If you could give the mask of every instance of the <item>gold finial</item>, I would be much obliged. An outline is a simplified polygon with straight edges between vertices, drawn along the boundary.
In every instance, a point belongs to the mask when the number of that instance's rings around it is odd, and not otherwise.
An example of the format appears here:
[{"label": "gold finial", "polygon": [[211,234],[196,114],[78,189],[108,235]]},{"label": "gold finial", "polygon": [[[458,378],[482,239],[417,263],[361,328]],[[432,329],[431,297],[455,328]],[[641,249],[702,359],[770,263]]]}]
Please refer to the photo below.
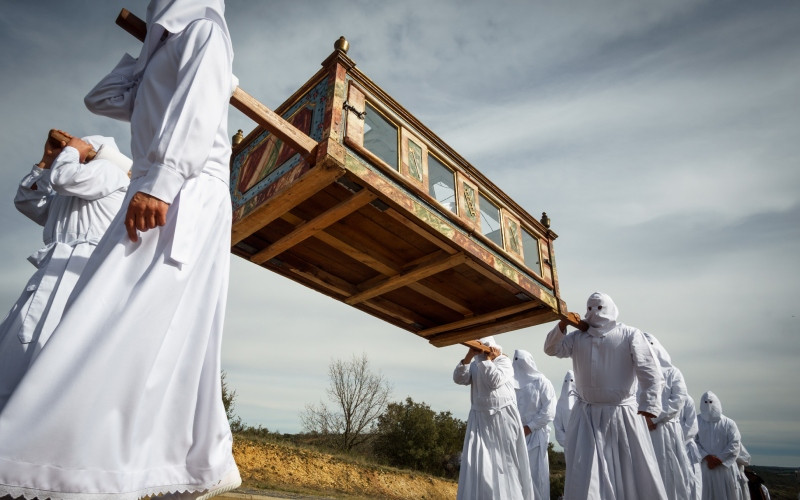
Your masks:
[{"label": "gold finial", "polygon": [[550,219],[547,215],[546,212],[542,212],[542,215],[540,221],[545,227],[549,229],[550,227],[550,223],[551,223]]},{"label": "gold finial", "polygon": [[239,129],[232,139],[232,146],[236,147],[237,146],[241,143],[244,137],[243,134],[243,130]]},{"label": "gold finial", "polygon": [[340,51],[346,54],[348,52],[349,48],[349,43],[345,38],[344,36],[340,36],[338,40],[335,42],[334,47],[335,49]]}]

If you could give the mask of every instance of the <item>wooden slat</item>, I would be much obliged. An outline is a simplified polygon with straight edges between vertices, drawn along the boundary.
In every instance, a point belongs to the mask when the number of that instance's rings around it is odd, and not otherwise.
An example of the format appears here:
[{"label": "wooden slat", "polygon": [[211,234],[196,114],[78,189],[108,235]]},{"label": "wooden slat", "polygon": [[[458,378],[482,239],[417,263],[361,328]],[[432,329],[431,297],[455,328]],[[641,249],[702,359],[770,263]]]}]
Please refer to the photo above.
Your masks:
[{"label": "wooden slat", "polygon": [[440,248],[451,254],[455,253],[458,251],[450,244],[432,234],[423,228],[418,223],[413,222],[393,208],[389,208],[384,213],[400,223],[408,229],[414,232]]},{"label": "wooden slat", "polygon": [[[403,270],[392,263],[358,249],[336,237],[324,232],[320,232],[312,235],[317,239],[336,249],[351,258],[361,263],[387,277],[399,274]],[[440,293],[421,283],[414,283],[408,286],[419,293],[467,317],[473,316],[473,312],[467,305],[452,298]],[[295,225],[302,224],[303,220],[287,212],[282,218]]]},{"label": "wooden slat", "polygon": [[366,189],[362,190],[311,220],[301,224],[284,237],[273,243],[266,248],[251,256],[250,260],[255,263],[260,264],[267,261],[298,244],[308,238],[317,234],[326,228],[369,203],[376,198],[375,194]]},{"label": "wooden slat", "polygon": [[409,309],[392,302],[379,297],[375,297],[358,305],[361,310],[370,309],[377,311],[394,318],[406,324],[410,330],[413,324],[429,325],[432,324],[430,320]]},{"label": "wooden slat", "polygon": [[374,286],[350,297],[344,300],[347,303],[352,305],[420,280],[437,273],[464,263],[467,259],[466,255],[459,253],[429,264],[419,266],[410,271],[393,276]]},{"label": "wooden slat", "polygon": [[530,301],[524,303],[493,311],[485,314],[479,315],[454,322],[438,326],[418,332],[418,334],[424,337],[431,337],[439,333],[463,328],[474,325],[484,323],[515,314],[538,307],[542,307],[542,305],[534,301]]},{"label": "wooden slat", "polygon": [[446,332],[435,335],[429,338],[429,342],[436,347],[441,347],[461,343],[465,341],[472,340],[491,335],[494,335],[518,329],[559,319],[557,315],[550,309],[544,308],[545,309],[532,311],[531,313],[520,315],[512,320],[508,320],[488,325],[481,325],[466,329],[453,332]]},{"label": "wooden slat", "polygon": [[421,283],[417,282],[408,285],[409,288],[426,297],[453,310],[466,317],[472,317],[474,313],[468,306]]},{"label": "wooden slat", "polygon": [[263,204],[235,224],[232,230],[232,239],[231,244],[235,245],[315,194],[334,182],[344,174],[344,170],[326,165],[317,165],[283,191],[277,193]]}]

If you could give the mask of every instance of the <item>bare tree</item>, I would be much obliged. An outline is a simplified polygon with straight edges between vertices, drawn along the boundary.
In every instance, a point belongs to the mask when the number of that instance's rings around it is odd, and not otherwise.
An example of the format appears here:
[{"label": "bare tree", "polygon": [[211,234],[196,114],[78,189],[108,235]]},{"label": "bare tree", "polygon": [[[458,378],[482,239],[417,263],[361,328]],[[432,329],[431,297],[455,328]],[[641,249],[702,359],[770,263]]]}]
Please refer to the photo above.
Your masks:
[{"label": "bare tree", "polygon": [[354,355],[351,361],[333,360],[329,366],[330,385],[326,391],[332,405],[330,407],[321,401],[318,405],[308,404],[300,416],[302,425],[306,431],[328,435],[335,435],[339,437],[340,448],[349,450],[363,443],[367,436],[367,432],[386,407],[391,389],[389,382],[380,374],[372,371],[366,353],[359,357]]}]

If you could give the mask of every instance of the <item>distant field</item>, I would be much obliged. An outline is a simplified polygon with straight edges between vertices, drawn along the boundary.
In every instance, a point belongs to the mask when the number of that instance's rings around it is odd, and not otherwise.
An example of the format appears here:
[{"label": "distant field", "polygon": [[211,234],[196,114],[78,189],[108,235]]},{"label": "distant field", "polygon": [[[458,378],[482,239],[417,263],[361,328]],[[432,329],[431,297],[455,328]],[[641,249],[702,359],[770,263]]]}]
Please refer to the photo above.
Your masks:
[{"label": "distant field", "polygon": [[796,469],[792,468],[761,466],[751,466],[750,468],[763,478],[768,489],[772,500],[797,500],[800,496],[800,484],[796,475]]}]

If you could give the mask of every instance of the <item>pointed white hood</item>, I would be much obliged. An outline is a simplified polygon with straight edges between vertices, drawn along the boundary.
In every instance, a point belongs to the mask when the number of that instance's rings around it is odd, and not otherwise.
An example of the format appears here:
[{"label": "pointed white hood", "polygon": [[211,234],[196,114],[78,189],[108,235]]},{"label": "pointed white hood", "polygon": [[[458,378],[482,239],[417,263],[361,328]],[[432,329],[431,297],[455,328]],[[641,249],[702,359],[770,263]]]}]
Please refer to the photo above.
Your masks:
[{"label": "pointed white hood", "polygon": [[717,422],[721,419],[722,411],[721,403],[718,397],[712,391],[707,391],[701,396],[700,407],[701,418],[707,422]]},{"label": "pointed white hood", "polygon": [[543,376],[543,375],[538,369],[531,353],[524,350],[515,350],[512,364],[514,369],[515,387],[519,388],[524,386]]},{"label": "pointed white hood", "polygon": [[588,333],[593,336],[598,337],[602,337],[618,326],[617,320],[619,313],[617,307],[611,298],[606,293],[596,292],[591,295],[587,301],[587,311],[584,319],[589,325]]},{"label": "pointed white hood", "polygon": [[208,19],[216,23],[222,30],[229,43],[228,48],[231,58],[233,57],[229,32],[224,15],[225,6],[223,0],[151,0],[148,6],[146,18],[147,33],[133,74],[139,74],[144,71],[150,57],[158,46],[165,31],[172,33],[179,33],[192,22],[199,19]]},{"label": "pointed white hood", "polygon": [[563,381],[560,395],[557,404],[557,408],[564,408],[564,410],[570,409],[573,405],[576,398],[575,394],[576,388],[574,374],[572,370],[568,370],[565,375]]}]

